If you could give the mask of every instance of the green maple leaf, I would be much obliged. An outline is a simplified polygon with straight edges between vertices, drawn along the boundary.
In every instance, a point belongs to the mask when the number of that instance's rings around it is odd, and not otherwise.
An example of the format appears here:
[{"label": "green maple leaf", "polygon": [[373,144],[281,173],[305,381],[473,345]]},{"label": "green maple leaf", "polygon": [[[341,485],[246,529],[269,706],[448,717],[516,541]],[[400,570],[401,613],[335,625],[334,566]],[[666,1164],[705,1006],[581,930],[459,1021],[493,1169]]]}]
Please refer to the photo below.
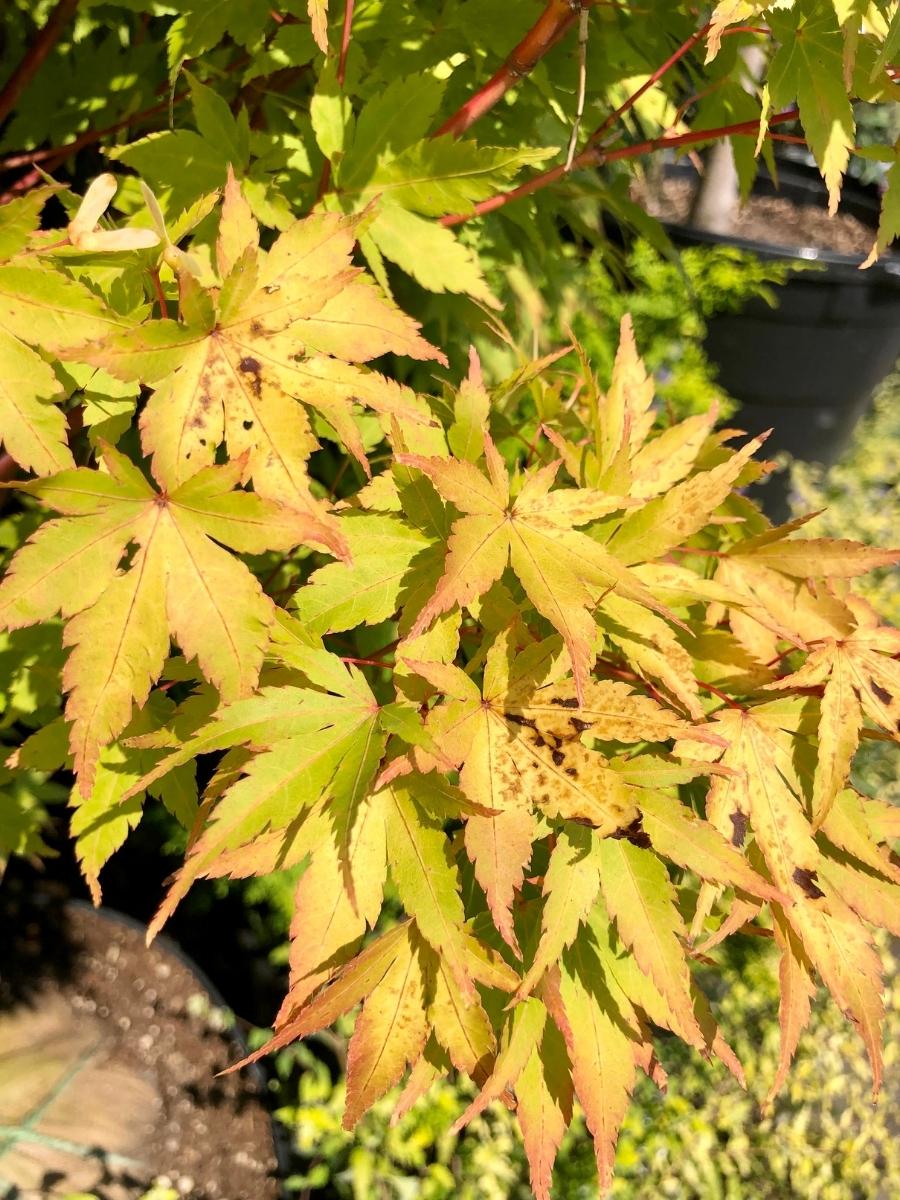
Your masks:
[{"label": "green maple leaf", "polygon": [[771,63],[768,82],[772,103],[776,109],[786,108],[796,97],[805,136],[820,168],[829,192],[831,213],[837,212],[842,179],[855,143],[855,121],[852,104],[844,82],[844,44],[834,7],[811,0],[798,0],[791,13],[783,16],[773,11],[771,18],[773,30],[781,43]]},{"label": "green maple leaf", "polygon": [[98,335],[102,331],[125,327],[124,320],[106,308],[102,301],[83,284],[69,277],[32,252],[24,256],[38,229],[42,206],[55,189],[46,187],[0,208],[0,428],[5,449],[24,468],[46,475],[75,465],[66,441],[66,419],[54,401],[62,398],[63,388],[51,366],[32,346],[48,353],[60,353]]},{"label": "green maple leaf", "polygon": [[64,672],[72,751],[83,794],[89,791],[100,750],[121,732],[131,717],[132,703],[143,704],[169,653],[170,633],[226,699],[248,694],[256,685],[275,608],[250,572],[215,542],[245,553],[291,548],[319,532],[316,520],[255,495],[233,490],[245,468],[241,461],[204,470],[168,492],[155,492],[137,468],[118,451],[106,446],[102,454],[107,473],[82,468],[14,486],[37,496],[64,516],[45,523],[16,555],[0,590],[0,622],[4,628],[26,627],[61,613],[67,622],[63,641],[71,650]]},{"label": "green maple leaf", "polygon": [[511,564],[533,607],[562,634],[570,658],[578,694],[581,698],[595,651],[597,632],[593,611],[612,590],[658,610],[665,611],[621,561],[593,539],[575,528],[622,509],[627,503],[622,497],[594,489],[552,489],[559,463],[529,473],[514,499],[507,470],[489,437],[485,437],[486,478],[471,461],[399,453],[396,462],[420,470],[430,479],[441,496],[464,514],[453,523],[443,577],[409,632],[413,638],[425,630],[434,618],[456,605],[469,606],[489,589]]},{"label": "green maple leaf", "polygon": [[78,351],[78,358],[104,368],[118,378],[157,385],[140,421],[142,441],[156,477],[177,484],[214,460],[216,449],[224,440],[231,458],[246,455],[245,475],[261,494],[317,515],[322,523],[321,541],[335,548],[335,529],[311,493],[305,463],[317,444],[303,404],[320,412],[368,472],[363,442],[352,412],[354,404],[363,404],[378,412],[428,424],[430,418],[410,390],[358,365],[391,351],[427,360],[443,356],[420,337],[415,323],[396,308],[350,263],[359,219],[324,213],[295,222],[264,255],[259,251],[259,228],[233,176],[226,187],[216,253],[222,288],[204,292],[189,276],[182,277],[182,321],[154,320]]},{"label": "green maple leaf", "polygon": [[351,563],[330,563],[314,572],[295,596],[294,604],[298,618],[310,634],[320,635],[348,630],[364,624],[376,624],[387,619],[400,609],[416,610],[417,593],[426,593],[436,580],[441,566],[429,549],[436,543],[398,516],[350,512],[340,519],[340,532],[351,554]]},{"label": "green maple leaf", "polygon": [[315,844],[315,823],[302,819],[317,804],[327,805],[335,853],[341,863],[344,883],[352,892],[354,873],[372,868],[372,861],[362,861],[352,871],[349,865],[360,808],[365,806],[389,736],[379,707],[359,670],[346,668],[332,655],[334,660],[336,678],[328,680],[331,691],[296,686],[264,687],[258,695],[227,705],[138,783],[135,789],[147,787],[169,771],[202,753],[245,747],[254,752],[236,760],[236,772],[209,811],[207,823],[195,841],[151,927],[158,930],[197,878],[262,873],[302,861]]}]

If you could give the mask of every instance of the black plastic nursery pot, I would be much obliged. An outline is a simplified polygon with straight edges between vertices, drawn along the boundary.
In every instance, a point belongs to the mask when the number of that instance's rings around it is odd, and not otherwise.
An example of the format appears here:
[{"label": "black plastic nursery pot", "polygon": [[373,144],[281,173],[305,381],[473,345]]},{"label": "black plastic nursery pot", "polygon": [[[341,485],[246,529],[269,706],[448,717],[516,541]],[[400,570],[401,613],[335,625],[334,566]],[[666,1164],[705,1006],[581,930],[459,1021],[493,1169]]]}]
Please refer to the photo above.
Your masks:
[{"label": "black plastic nursery pot", "polygon": [[[765,452],[786,451],[800,460],[829,464],[839,458],[860,418],[868,410],[874,389],[892,370],[900,353],[900,255],[888,254],[868,269],[860,270],[861,258],[811,247],[791,247],[742,238],[709,234],[683,226],[667,225],[667,232],[676,246],[725,244],[749,251],[764,259],[789,260],[816,268],[792,274],[784,285],[775,289],[779,303],[773,309],[762,299],[753,299],[738,313],[717,315],[709,321],[705,349],[718,370],[721,385],[742,404],[736,423],[752,434],[774,429]],[[753,190],[756,195],[778,195],[799,206],[825,209],[827,194],[818,172],[799,163],[783,162],[778,166],[778,186],[763,169]],[[876,230],[881,206],[876,190],[847,180],[840,209]],[[783,509],[786,481],[778,477],[763,487],[767,507]]]}]

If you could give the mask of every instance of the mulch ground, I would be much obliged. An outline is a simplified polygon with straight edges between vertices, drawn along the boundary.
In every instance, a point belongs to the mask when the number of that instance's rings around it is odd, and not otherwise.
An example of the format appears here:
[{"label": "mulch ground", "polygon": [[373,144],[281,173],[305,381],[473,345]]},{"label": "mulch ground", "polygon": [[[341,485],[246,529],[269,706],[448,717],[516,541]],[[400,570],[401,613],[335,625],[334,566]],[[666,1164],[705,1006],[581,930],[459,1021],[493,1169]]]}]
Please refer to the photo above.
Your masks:
[{"label": "mulch ground", "polygon": [[90,1190],[103,1200],[133,1200],[154,1179],[165,1175],[181,1195],[198,1200],[275,1200],[280,1195],[272,1134],[260,1076],[245,1072],[215,1077],[241,1053],[197,976],[162,940],[147,949],[141,929],[79,906],[41,905],[7,899],[0,976],[0,1195],[28,1200]]}]

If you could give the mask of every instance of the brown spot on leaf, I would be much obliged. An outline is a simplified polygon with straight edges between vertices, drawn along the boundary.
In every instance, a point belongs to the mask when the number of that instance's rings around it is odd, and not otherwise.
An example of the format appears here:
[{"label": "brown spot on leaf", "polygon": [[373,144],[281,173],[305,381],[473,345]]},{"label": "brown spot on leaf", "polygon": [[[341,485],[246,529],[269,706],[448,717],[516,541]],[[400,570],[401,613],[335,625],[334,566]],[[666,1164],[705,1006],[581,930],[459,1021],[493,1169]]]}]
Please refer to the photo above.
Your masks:
[{"label": "brown spot on leaf", "polygon": [[560,749],[553,749],[551,755],[554,765],[561,766],[565,760],[565,755]]},{"label": "brown spot on leaf", "polygon": [[551,698],[551,703],[558,707],[569,708],[579,708],[577,697],[561,697],[555,696]]},{"label": "brown spot on leaf", "polygon": [[816,872],[801,868],[796,868],[792,877],[794,881],[804,892],[808,898],[815,900],[824,897],[824,892],[816,885]]},{"label": "brown spot on leaf", "polygon": [[579,734],[583,733],[590,728],[590,723],[575,717],[570,718],[570,724],[575,731]]},{"label": "brown spot on leaf", "polygon": [[871,679],[870,686],[873,693],[881,703],[887,705],[891,704],[893,698],[890,693],[883,688],[875,681]]},{"label": "brown spot on leaf", "polygon": [[577,768],[573,766],[565,767],[565,774],[573,779],[577,777],[578,773]]},{"label": "brown spot on leaf", "polygon": [[729,814],[733,827],[731,841],[734,846],[739,847],[743,845],[746,835],[748,823],[746,815],[739,811]]},{"label": "brown spot on leaf", "polygon": [[649,838],[642,826],[641,818],[639,817],[628,826],[614,831],[611,835],[614,838],[627,840],[634,845],[643,848],[647,849],[651,848],[651,843]]},{"label": "brown spot on leaf", "polygon": [[242,426],[245,431],[248,431],[253,428],[254,421],[250,419],[246,419],[242,421]]}]

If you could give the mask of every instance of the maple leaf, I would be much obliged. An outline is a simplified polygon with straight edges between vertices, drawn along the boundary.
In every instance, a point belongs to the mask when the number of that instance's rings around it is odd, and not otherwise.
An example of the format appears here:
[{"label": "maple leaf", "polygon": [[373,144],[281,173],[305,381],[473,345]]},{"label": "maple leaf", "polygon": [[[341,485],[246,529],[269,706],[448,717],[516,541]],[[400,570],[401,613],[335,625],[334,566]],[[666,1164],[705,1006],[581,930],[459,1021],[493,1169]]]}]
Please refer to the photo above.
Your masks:
[{"label": "maple leaf", "polygon": [[391,873],[405,910],[415,918],[419,932],[447,963],[457,989],[469,1002],[475,998],[467,957],[468,933],[464,925],[465,917],[457,868],[440,822],[429,815],[421,802],[427,785],[412,777],[391,787],[386,819]]},{"label": "maple leaf", "polygon": [[[797,719],[778,706],[757,705],[749,712],[728,710],[715,715],[730,745],[720,759],[737,773],[727,785],[738,811],[748,814],[750,825],[776,887],[793,901],[783,909],[784,917],[798,937],[803,950],[846,1015],[853,1021],[863,1038],[873,1068],[873,1091],[878,1091],[882,1071],[881,1024],[883,1015],[880,962],[872,947],[871,934],[827,880],[818,878],[823,856],[806,809],[801,782],[794,762]],[[789,1047],[794,1036],[789,1027],[784,1036]]]},{"label": "maple leaf", "polygon": [[422,532],[395,515],[350,512],[340,516],[340,534],[352,557],[351,562],[330,563],[314,572],[296,594],[294,604],[297,616],[308,631],[319,635],[352,629],[364,624],[376,624],[390,617],[401,608],[414,607],[418,594],[429,590],[440,568],[436,561],[434,571],[428,570],[434,555],[426,553],[434,542]]},{"label": "maple leaf", "polygon": [[308,0],[308,12],[314,39],[319,49],[324,53],[328,54],[328,36],[327,31],[328,9],[328,0]]},{"label": "maple leaf", "polygon": [[535,1048],[539,1045],[547,1021],[547,1011],[543,1003],[536,998],[530,997],[514,1008],[507,1018],[501,1035],[499,1048],[490,1077],[486,1080],[479,1094],[457,1119],[451,1129],[456,1133],[482,1112],[491,1102],[500,1098],[506,1090],[514,1086],[527,1065]]},{"label": "maple leaf", "polygon": [[601,884],[605,901],[622,941],[630,948],[642,970],[654,983],[663,997],[680,1036],[702,1050],[707,1046],[695,1014],[688,965],[683,943],[687,933],[675,902],[675,894],[664,864],[656,855],[624,838],[604,838],[598,844]]},{"label": "maple leaf", "polygon": [[[201,753],[244,746],[255,752],[241,761],[237,779],[230,781],[211,809],[149,930],[156,933],[197,878],[260,873],[298,863],[322,844],[322,820],[327,820],[329,834],[341,868],[341,881],[357,918],[378,916],[368,881],[383,879],[384,866],[378,867],[381,841],[374,826],[360,842],[360,824],[370,800],[370,788],[384,752],[387,737],[379,707],[361,673],[334,660],[337,672],[330,692],[295,686],[263,687],[258,695],[226,705],[210,722],[154,768],[136,786],[144,788],[171,769]],[[305,816],[315,805],[326,806],[318,819],[310,820]],[[314,968],[306,958],[302,964],[307,975]],[[361,878],[359,899],[353,883]]]},{"label": "maple leaf", "polygon": [[627,1000],[624,1014],[614,995],[595,946],[586,938],[578,941],[562,958],[560,993],[564,1016],[563,1029],[571,1062],[574,1088],[594,1142],[601,1194],[611,1186],[618,1133],[629,1105],[636,1078],[636,1048],[643,1040],[639,1024]]},{"label": "maple leaf", "polygon": [[543,892],[545,899],[542,912],[540,940],[533,960],[518,989],[514,999],[519,1000],[530,994],[545,972],[558,961],[562,951],[574,941],[581,924],[594,905],[600,886],[600,861],[599,840],[592,830],[576,828],[561,831],[552,851],[548,868],[544,877]]},{"label": "maple leaf", "polygon": [[407,1067],[419,1057],[428,1036],[426,985],[416,938],[412,933],[379,982],[367,995],[350,1041],[347,1059],[347,1091],[343,1127],[350,1130],[371,1105],[399,1080]]},{"label": "maple leaf", "polygon": [[[137,468],[120,452],[105,446],[102,457],[108,474],[86,469],[66,471],[48,478],[12,485],[33,494],[65,516],[46,522],[16,555],[0,590],[0,620],[5,628],[16,629],[62,614],[67,620],[64,641],[71,649],[62,680],[69,695],[65,712],[72,725],[70,743],[83,794],[89,792],[99,751],[121,732],[130,719],[133,703],[142,706],[168,655],[171,632],[187,658],[196,657],[202,672],[227,700],[248,693],[256,686],[274,607],[250,572],[214,542],[244,553],[291,548],[318,532],[316,523],[307,516],[251,494],[233,490],[243,471],[242,462],[208,468],[170,492],[155,492]],[[129,563],[129,545],[136,549]]]},{"label": "maple leaf", "polygon": [[23,256],[37,230],[43,205],[56,188],[45,187],[0,207],[0,427],[3,443],[13,459],[25,468],[46,475],[75,465],[67,444],[65,415],[53,402],[63,397],[63,387],[49,363],[32,346],[51,353],[65,350],[96,336],[99,330],[123,328],[127,322],[109,310],[88,287],[66,275],[41,258]]},{"label": "maple leaf", "polygon": [[510,563],[535,609],[563,636],[571,661],[579,697],[583,692],[597,641],[593,610],[611,590],[661,611],[661,607],[633,574],[597,542],[574,528],[621,509],[627,501],[594,489],[551,490],[559,463],[529,473],[516,497],[512,499],[507,471],[489,436],[484,443],[487,477],[468,461],[399,453],[395,461],[420,470],[429,478],[443,498],[464,513],[452,526],[443,576],[409,632],[415,638],[437,617],[456,605],[469,606],[496,582]]},{"label": "maple leaf", "polygon": [[559,1148],[572,1117],[573,1089],[565,1043],[554,1025],[547,1021],[539,1043],[534,1047],[516,1083],[517,1113],[530,1170],[531,1185],[537,1200],[550,1200],[553,1165]]},{"label": "maple leaf", "polygon": [[369,795],[350,819],[345,848],[335,844],[329,802],[320,802],[304,822],[303,845],[311,859],[297,884],[290,930],[290,984],[276,1024],[304,1002],[354,954],[367,928],[373,928],[381,911],[387,868],[386,830],[383,792]]},{"label": "maple leaf", "polygon": [[[426,722],[433,741],[452,762],[460,765],[460,787],[464,794],[484,811],[466,817],[465,843],[500,933],[517,954],[519,950],[511,915],[513,899],[521,884],[537,833],[536,814],[591,823],[602,835],[630,825],[639,815],[630,785],[605,757],[582,743],[585,732],[605,741],[635,742],[703,738],[709,735],[621,683],[590,680],[580,707],[572,679],[539,686],[548,673],[558,672],[559,639],[536,644],[516,656],[514,644],[505,636],[498,638],[488,653],[482,690],[458,667],[408,660],[408,666],[448,697],[432,709]],[[425,751],[417,753],[420,762],[428,766],[434,761]]]},{"label": "maple leaf", "polygon": [[853,108],[844,80],[844,43],[833,5],[813,3],[809,0],[797,0],[794,11],[784,16],[773,10],[770,17],[773,31],[780,44],[769,69],[768,85],[772,103],[776,110],[785,108],[796,98],[807,143],[819,166],[829,192],[829,212],[833,215],[838,209],[842,179],[855,144],[856,127]]},{"label": "maple leaf", "polygon": [[815,826],[821,826],[846,780],[858,745],[865,715],[895,738],[900,724],[900,664],[896,661],[900,650],[900,633],[886,627],[861,627],[842,640],[829,639],[811,651],[804,665],[798,670],[769,685],[773,690],[824,685],[818,730],[818,755],[813,783],[812,809]]},{"label": "maple leaf", "polygon": [[321,213],[293,223],[264,256],[259,249],[259,230],[233,174],[226,185],[216,252],[222,287],[204,291],[188,273],[181,276],[183,321],[154,320],[77,350],[78,359],[103,367],[118,378],[157,386],[141,417],[141,440],[157,478],[177,485],[211,461],[223,440],[232,459],[246,454],[245,474],[260,494],[325,517],[310,492],[305,463],[317,443],[301,400],[327,420],[367,471],[369,466],[352,412],[354,402],[416,422],[429,420],[410,390],[358,365],[388,352],[442,360],[442,355],[419,336],[416,324],[397,309],[350,262],[360,219]]}]

